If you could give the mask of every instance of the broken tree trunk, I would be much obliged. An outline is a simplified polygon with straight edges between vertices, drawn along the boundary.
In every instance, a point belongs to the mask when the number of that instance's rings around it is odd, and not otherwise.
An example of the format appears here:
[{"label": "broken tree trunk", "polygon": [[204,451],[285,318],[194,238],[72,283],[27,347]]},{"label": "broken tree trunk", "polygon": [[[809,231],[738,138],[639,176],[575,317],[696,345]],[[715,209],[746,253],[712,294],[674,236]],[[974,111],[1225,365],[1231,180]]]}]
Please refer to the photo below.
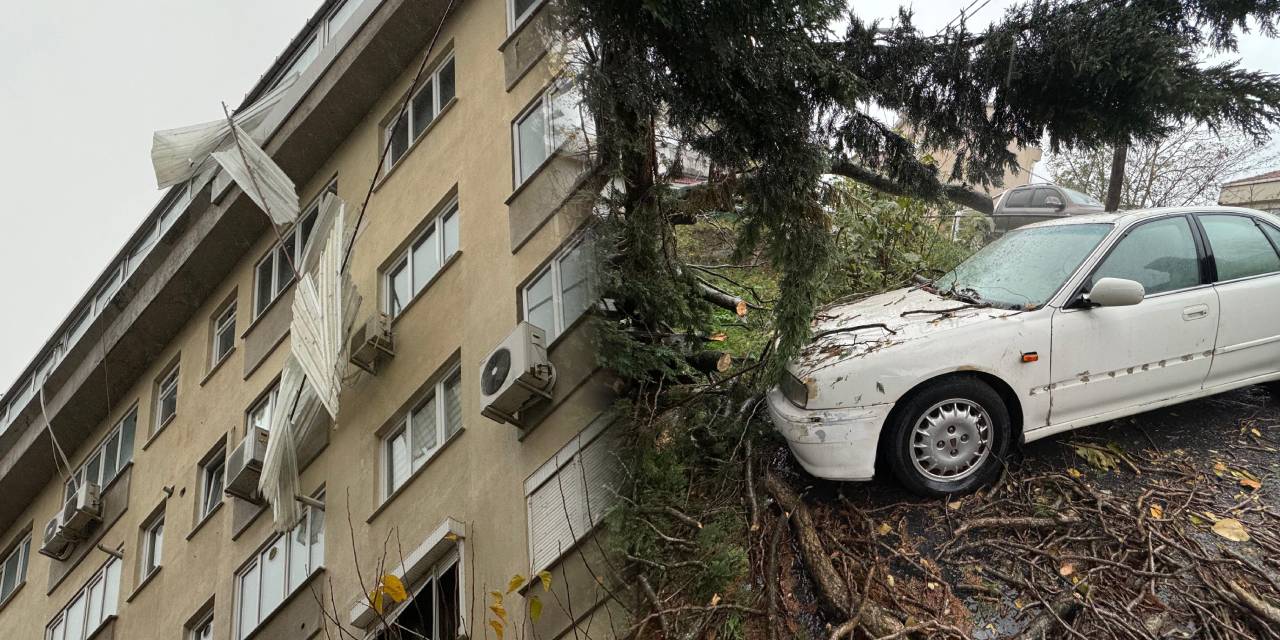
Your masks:
[{"label": "broken tree trunk", "polygon": [[[899,633],[904,628],[901,623],[876,603],[866,598],[866,594],[856,594],[836,569],[824,547],[807,507],[800,498],[786,483],[771,472],[766,472],[764,479],[765,488],[774,498],[783,510],[788,513],[803,560],[818,589],[820,603],[829,614],[844,619],[852,618],[860,607],[862,612],[860,625],[874,638]],[[867,599],[859,605],[858,598]]]},{"label": "broken tree trunk", "polygon": [[743,299],[719,290],[701,282],[699,284],[699,294],[701,298],[714,305],[735,313],[739,317],[746,317],[748,310],[748,303]]},{"label": "broken tree trunk", "polygon": [[716,373],[723,373],[727,371],[731,368],[733,360],[731,354],[721,351],[708,350],[696,353],[688,357],[687,361],[691,367],[700,372],[705,374]]}]

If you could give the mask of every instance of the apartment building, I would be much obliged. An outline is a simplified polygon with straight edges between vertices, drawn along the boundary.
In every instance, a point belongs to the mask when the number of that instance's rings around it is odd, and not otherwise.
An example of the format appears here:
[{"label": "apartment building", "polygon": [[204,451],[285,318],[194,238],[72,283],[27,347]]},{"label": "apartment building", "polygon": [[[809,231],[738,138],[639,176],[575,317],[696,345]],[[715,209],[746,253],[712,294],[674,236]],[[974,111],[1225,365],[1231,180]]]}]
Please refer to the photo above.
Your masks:
[{"label": "apartment building", "polygon": [[[247,96],[246,106],[296,74],[266,122],[264,148],[297,186],[303,213],[292,227],[276,228],[233,182],[173,186],[0,402],[0,639],[162,638],[247,640],[251,638],[484,637],[494,634],[491,590],[504,594],[506,638],[611,637],[629,625],[623,602],[608,596],[600,542],[593,537],[617,476],[609,387],[597,366],[584,314],[591,305],[588,251],[589,198],[570,197],[586,179],[584,158],[566,150],[561,123],[573,110],[573,86],[558,77],[546,43],[549,7],[538,0],[327,0]],[[363,299],[352,344],[360,359],[344,380],[338,420],[299,444],[302,519],[276,527],[271,507],[253,494],[255,437],[272,434],[271,411],[289,351],[295,264],[310,243],[316,211],[328,192],[346,201],[349,225],[367,198],[347,267]],[[510,339],[518,352],[528,325],[543,331],[555,383],[516,416],[493,409],[490,353]],[[401,579],[410,597],[377,613],[366,595],[385,574]],[[541,601],[541,616],[527,614],[534,597]],[[510,590],[514,574],[534,578]],[[551,592],[535,575],[547,571]]]},{"label": "apartment building", "polygon": [[1242,206],[1275,213],[1280,213],[1280,171],[1273,171],[1261,174],[1234,180],[1223,185],[1218,198],[1218,204],[1230,206]]}]

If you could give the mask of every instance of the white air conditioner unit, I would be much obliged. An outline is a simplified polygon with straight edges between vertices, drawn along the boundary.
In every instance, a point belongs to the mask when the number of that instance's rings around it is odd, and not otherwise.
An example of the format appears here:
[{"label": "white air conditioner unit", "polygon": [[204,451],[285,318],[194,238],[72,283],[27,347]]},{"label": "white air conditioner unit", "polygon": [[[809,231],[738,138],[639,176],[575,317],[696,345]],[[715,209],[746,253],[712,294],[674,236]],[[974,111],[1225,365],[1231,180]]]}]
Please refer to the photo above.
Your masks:
[{"label": "white air conditioner unit", "polygon": [[102,521],[102,508],[101,489],[100,485],[90,482],[86,482],[81,484],[64,506],[62,517],[62,523],[67,535],[77,540],[88,537],[91,528]]},{"label": "white air conditioner unit", "polygon": [[348,343],[349,359],[351,363],[371,374],[376,374],[377,366],[387,359],[394,357],[393,341],[390,315],[383,313],[377,313],[353,331]]},{"label": "white air conditioner unit", "polygon": [[261,499],[258,486],[269,435],[267,430],[252,427],[250,432],[230,454],[227,459],[225,493],[252,502],[257,502]]},{"label": "white air conditioner unit", "polygon": [[45,525],[42,542],[38,553],[57,560],[64,560],[68,558],[75,544],[76,540],[68,536],[62,520],[63,512],[61,511]]},{"label": "white air conditioner unit", "polygon": [[543,330],[527,322],[520,322],[515,331],[485,358],[481,366],[481,396],[482,414],[500,423],[507,422],[523,428],[517,414],[539,400],[550,400],[556,377],[555,368],[548,358],[546,346],[546,336]]}]

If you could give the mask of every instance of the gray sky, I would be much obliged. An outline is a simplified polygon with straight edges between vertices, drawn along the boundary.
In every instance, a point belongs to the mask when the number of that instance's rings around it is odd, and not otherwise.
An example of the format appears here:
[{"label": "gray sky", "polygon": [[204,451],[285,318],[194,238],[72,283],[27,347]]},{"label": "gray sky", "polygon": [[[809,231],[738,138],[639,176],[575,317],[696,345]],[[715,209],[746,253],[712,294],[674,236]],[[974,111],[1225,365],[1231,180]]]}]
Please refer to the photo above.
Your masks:
[{"label": "gray sky", "polygon": [[[320,0],[114,0],[17,3],[0,24],[0,124],[5,150],[0,156],[0,190],[7,200],[0,212],[0,322],[0,392],[5,391],[158,200],[149,155],[152,131],[220,118],[220,101],[235,105],[320,4]],[[924,29],[940,29],[971,0],[905,0],[917,8],[917,24]],[[1252,35],[1243,40],[1240,55],[1246,65],[1280,74],[1280,45]],[[893,17],[904,0],[853,0],[854,9],[863,17]],[[976,26],[998,17],[1011,0],[991,0],[969,23]]]}]

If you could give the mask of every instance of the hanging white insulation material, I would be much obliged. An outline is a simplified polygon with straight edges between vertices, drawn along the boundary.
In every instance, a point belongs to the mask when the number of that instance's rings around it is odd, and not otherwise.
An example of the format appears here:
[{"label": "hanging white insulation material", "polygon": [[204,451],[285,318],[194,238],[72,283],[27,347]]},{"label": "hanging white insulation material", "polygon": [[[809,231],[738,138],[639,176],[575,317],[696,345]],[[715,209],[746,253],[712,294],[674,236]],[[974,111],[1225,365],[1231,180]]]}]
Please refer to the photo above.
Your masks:
[{"label": "hanging white insulation material", "polygon": [[342,270],[343,252],[351,233],[345,225],[345,203],[331,193],[322,202],[312,237],[325,239],[308,246],[298,266],[302,272],[293,303],[293,317],[290,330],[291,352],[281,379],[279,399],[273,411],[271,433],[259,483],[263,495],[273,506],[274,524],[278,531],[288,530],[302,514],[295,497],[299,490],[298,448],[326,417],[337,421],[342,380],[346,367],[346,340],[362,301],[347,271]]},{"label": "hanging white insulation material", "polygon": [[[192,179],[191,190],[197,191],[213,178],[219,167],[223,168],[252,200],[269,215],[276,224],[289,224],[296,220],[300,208],[294,185],[260,146],[267,136],[263,124],[297,77],[292,76],[257,101],[230,117],[237,130],[225,119],[174,129],[154,132],[152,158],[159,188],[164,188]],[[253,177],[246,168],[246,162],[253,170]],[[257,187],[251,178],[257,177]]]}]

